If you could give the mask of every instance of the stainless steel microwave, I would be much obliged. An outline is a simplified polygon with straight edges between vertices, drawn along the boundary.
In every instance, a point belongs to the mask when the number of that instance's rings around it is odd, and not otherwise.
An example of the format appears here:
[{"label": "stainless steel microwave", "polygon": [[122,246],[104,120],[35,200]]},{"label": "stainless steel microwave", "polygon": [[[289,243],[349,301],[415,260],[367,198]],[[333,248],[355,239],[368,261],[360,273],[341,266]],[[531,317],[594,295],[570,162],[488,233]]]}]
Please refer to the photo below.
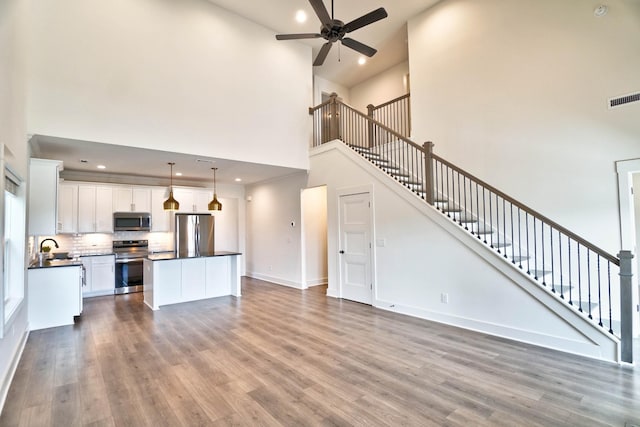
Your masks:
[{"label": "stainless steel microwave", "polygon": [[150,213],[144,212],[115,212],[113,215],[113,219],[114,231],[151,231],[151,217]]}]

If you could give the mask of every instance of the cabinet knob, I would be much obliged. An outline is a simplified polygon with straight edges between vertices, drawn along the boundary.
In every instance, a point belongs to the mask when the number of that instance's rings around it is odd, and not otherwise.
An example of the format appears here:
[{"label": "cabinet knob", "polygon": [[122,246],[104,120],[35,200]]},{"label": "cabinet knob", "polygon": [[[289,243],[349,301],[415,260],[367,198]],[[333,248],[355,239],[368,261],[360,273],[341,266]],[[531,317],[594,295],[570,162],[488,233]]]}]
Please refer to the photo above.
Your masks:
[{"label": "cabinet knob", "polygon": [[340,254],[344,254],[345,253],[344,250],[340,250],[339,252]]}]

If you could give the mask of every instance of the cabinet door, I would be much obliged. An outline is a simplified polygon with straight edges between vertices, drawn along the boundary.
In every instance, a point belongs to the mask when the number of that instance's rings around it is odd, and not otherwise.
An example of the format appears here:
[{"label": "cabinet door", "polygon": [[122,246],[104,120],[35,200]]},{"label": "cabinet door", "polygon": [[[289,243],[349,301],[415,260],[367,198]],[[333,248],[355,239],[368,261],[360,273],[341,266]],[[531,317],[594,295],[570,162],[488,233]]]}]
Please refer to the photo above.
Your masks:
[{"label": "cabinet door", "polygon": [[181,301],[181,260],[170,260],[166,261],[153,262],[154,274],[153,272],[154,282],[154,293],[155,291],[157,305],[173,304]]},{"label": "cabinet door", "polygon": [[95,231],[101,233],[113,233],[113,191],[111,187],[96,186],[95,209]]},{"label": "cabinet door", "polygon": [[90,233],[96,231],[96,225],[95,221],[96,215],[96,186],[80,185],[78,187],[78,233]]},{"label": "cabinet door", "polygon": [[156,188],[152,190],[151,197],[152,204],[151,205],[152,227],[152,231],[157,232],[167,232],[171,230],[171,220],[172,216],[170,211],[164,211],[163,204],[168,197],[168,189],[162,188]]},{"label": "cabinet door", "polygon": [[213,195],[212,191],[206,190],[194,190],[194,211],[200,213],[208,213],[208,206],[209,202],[213,199]]},{"label": "cabinet door", "polygon": [[133,191],[131,187],[115,187],[113,190],[113,212],[128,212],[132,211],[132,203]]},{"label": "cabinet door", "polygon": [[29,235],[55,235],[57,227],[57,203],[59,166],[62,162],[38,159],[30,159],[29,184]]},{"label": "cabinet door", "polygon": [[189,213],[195,212],[194,199],[194,191],[190,189],[180,188],[174,188],[173,192],[174,194],[174,198],[178,201],[180,206],[178,212]]},{"label": "cabinet door", "polygon": [[132,211],[139,212],[151,212],[151,189],[138,187],[132,187]]},{"label": "cabinet door", "polygon": [[115,285],[114,256],[98,256],[96,257],[92,257],[92,277],[91,288],[92,292],[111,293],[115,290]]},{"label": "cabinet door", "polygon": [[226,256],[221,256],[219,257],[212,257],[206,258],[206,297],[217,297],[231,294],[231,282],[229,262],[230,262],[230,258]]},{"label": "cabinet door", "polygon": [[182,259],[182,266],[181,280],[182,284],[182,301],[188,301],[201,299],[205,298],[205,280],[202,279],[205,278],[205,258],[195,258],[193,259]]},{"label": "cabinet door", "polygon": [[82,283],[81,282],[82,294],[83,296],[87,296],[91,294],[92,290],[91,291],[92,275],[92,257],[83,257],[81,258],[84,270],[84,279]]},{"label": "cabinet door", "polygon": [[57,233],[77,233],[78,227],[78,186],[74,184],[60,183],[58,190],[58,222]]}]

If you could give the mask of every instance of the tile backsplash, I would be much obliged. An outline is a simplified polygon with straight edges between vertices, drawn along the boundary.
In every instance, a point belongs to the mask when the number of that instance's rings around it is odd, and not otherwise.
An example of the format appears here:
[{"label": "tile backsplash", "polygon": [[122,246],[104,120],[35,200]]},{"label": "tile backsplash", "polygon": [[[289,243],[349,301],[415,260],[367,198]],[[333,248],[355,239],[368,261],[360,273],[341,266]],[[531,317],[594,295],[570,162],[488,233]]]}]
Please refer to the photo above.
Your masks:
[{"label": "tile backsplash", "polygon": [[[173,233],[167,232],[116,232],[112,234],[93,233],[83,234],[60,234],[53,236],[39,236],[37,244],[32,236],[29,240],[29,251],[31,258],[35,258],[36,254],[39,250],[40,242],[47,238],[51,238],[55,239],[59,246],[59,248],[52,247],[52,252],[69,252],[69,255],[75,257],[83,255],[112,253],[112,242],[115,240],[148,240],[150,252],[172,251],[174,247],[173,237]],[[54,245],[49,240],[45,245]]]}]

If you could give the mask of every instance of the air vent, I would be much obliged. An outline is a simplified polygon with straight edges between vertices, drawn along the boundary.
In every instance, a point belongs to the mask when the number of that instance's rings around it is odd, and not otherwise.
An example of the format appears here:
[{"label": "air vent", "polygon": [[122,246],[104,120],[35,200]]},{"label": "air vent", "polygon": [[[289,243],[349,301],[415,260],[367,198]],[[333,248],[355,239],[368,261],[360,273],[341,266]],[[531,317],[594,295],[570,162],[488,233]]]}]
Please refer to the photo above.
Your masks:
[{"label": "air vent", "polygon": [[640,92],[609,99],[609,108],[615,108],[629,103],[636,102],[640,101]]}]

